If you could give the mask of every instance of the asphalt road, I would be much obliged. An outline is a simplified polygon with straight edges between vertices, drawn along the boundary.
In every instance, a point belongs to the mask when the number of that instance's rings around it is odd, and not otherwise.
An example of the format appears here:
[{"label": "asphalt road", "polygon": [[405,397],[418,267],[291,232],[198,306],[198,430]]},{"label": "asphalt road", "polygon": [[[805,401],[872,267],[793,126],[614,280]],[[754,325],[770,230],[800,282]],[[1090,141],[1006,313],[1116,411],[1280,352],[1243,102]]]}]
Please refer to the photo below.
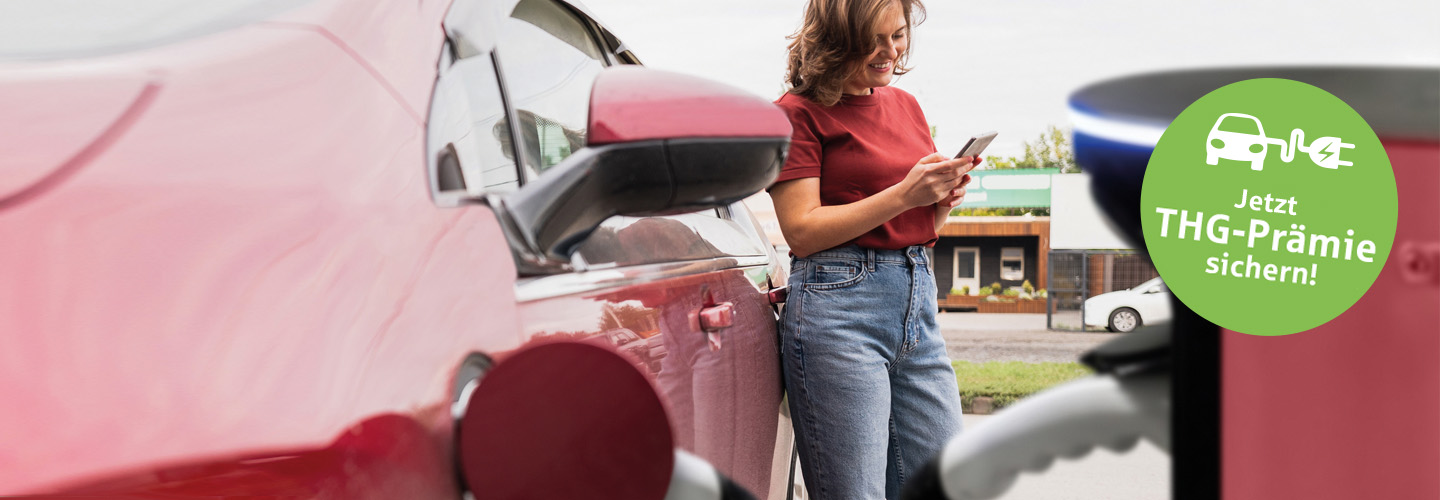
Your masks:
[{"label": "asphalt road", "polygon": [[994,314],[943,312],[938,315],[938,321],[947,345],[948,354],[954,360],[975,361],[1073,362],[1077,360],[1080,354],[1118,335],[1112,333],[1051,331],[1046,329],[1045,314]]}]

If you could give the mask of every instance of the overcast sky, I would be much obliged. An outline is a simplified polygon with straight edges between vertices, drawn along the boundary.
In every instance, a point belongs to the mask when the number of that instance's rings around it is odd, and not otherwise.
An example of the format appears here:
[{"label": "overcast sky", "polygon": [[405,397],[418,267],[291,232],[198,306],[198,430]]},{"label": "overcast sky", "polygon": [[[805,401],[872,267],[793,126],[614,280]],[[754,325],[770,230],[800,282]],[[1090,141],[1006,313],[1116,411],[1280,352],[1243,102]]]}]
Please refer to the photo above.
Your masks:
[{"label": "overcast sky", "polygon": [[[998,0],[986,2],[930,0],[928,20],[913,34],[911,65],[916,69],[894,84],[916,95],[932,125],[938,126],[937,145],[942,152],[958,149],[971,134],[991,129],[1001,132],[986,154],[1019,155],[1021,142],[1035,138],[1049,125],[1067,126],[1066,98],[1075,88],[1104,79],[1163,69],[1247,65],[1395,65],[1440,67],[1440,0],[1387,0],[1364,2],[1328,0],[1288,1],[1198,1],[1194,2],[1098,0]],[[709,77],[774,99],[782,90],[786,39],[800,23],[805,0],[581,0],[649,66]]]}]

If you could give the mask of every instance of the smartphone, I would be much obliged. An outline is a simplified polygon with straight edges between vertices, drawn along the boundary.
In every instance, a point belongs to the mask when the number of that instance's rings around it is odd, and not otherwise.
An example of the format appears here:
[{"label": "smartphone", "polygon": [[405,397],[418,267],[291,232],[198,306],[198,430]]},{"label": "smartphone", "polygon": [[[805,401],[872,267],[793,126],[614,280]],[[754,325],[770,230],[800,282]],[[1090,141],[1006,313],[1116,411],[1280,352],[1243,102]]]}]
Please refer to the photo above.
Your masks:
[{"label": "smartphone", "polygon": [[994,131],[990,131],[984,133],[978,134],[970,138],[955,158],[970,156],[978,157],[998,134]]}]

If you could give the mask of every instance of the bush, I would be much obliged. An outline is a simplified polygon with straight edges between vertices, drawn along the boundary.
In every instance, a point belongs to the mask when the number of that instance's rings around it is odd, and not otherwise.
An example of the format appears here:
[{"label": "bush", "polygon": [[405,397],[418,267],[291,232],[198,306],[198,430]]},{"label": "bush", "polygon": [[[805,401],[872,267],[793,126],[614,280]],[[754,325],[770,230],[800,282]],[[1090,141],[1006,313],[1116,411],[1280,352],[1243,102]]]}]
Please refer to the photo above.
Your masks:
[{"label": "bush", "polygon": [[991,289],[997,291],[997,292],[1003,288],[1001,284],[998,282],[993,282],[990,286]]},{"label": "bush", "polygon": [[969,287],[970,286],[966,285],[960,288],[960,295],[969,295]]},{"label": "bush", "polygon": [[1027,363],[1015,361],[978,363],[963,361],[953,361],[963,405],[968,407],[975,397],[991,397],[997,409],[1010,405],[1019,399],[1055,385],[1092,374],[1089,369],[1077,363]]},{"label": "bush", "polygon": [[984,300],[987,302],[1000,302],[1002,301],[999,296],[993,295],[987,295]]},{"label": "bush", "polygon": [[1022,290],[1028,295],[1035,293],[1035,289],[1029,280],[1025,280],[1022,285]]},{"label": "bush", "polygon": [[1003,290],[1002,294],[1007,297],[1018,297],[1021,292],[1013,288]]},{"label": "bush", "polygon": [[950,295],[962,295],[964,294],[962,290],[960,289],[952,288],[949,292]]},{"label": "bush", "polygon": [[1039,298],[1048,298],[1048,293],[1046,289],[1040,289],[1037,294]]},{"label": "bush", "polygon": [[978,289],[978,295],[985,296],[991,295],[995,292],[988,286],[986,287],[982,287]]}]

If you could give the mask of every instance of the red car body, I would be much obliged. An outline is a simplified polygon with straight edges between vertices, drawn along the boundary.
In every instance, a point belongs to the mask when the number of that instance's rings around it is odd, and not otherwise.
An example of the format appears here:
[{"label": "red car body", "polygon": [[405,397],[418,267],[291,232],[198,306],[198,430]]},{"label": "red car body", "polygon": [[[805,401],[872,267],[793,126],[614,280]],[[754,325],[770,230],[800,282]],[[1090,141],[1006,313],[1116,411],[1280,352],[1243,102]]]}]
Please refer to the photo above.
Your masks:
[{"label": "red car body", "polygon": [[[756,492],[782,491],[791,456],[780,404],[774,312],[764,293],[784,284],[776,256],[738,202],[702,215],[622,219],[609,225],[625,259],[521,277],[503,218],[483,200],[438,207],[425,142],[439,65],[445,62],[447,1],[319,0],[205,33],[113,51],[0,61],[0,395],[0,494],[88,493],[93,494],[277,495],[336,498],[458,498],[452,408],[465,384],[507,353],[540,336],[596,337],[607,320],[665,346],[663,359],[638,359],[658,348],[626,351],[663,391],[678,442]],[[733,307],[735,325],[721,332],[691,321],[703,308]],[[713,118],[740,128],[776,129],[740,105],[736,115]],[[500,23],[516,2],[468,2]],[[621,48],[598,24],[592,24],[613,65]],[[666,129],[607,130],[613,142]],[[692,245],[695,253],[678,262],[668,250]],[[647,245],[662,250],[645,259]]]}]

